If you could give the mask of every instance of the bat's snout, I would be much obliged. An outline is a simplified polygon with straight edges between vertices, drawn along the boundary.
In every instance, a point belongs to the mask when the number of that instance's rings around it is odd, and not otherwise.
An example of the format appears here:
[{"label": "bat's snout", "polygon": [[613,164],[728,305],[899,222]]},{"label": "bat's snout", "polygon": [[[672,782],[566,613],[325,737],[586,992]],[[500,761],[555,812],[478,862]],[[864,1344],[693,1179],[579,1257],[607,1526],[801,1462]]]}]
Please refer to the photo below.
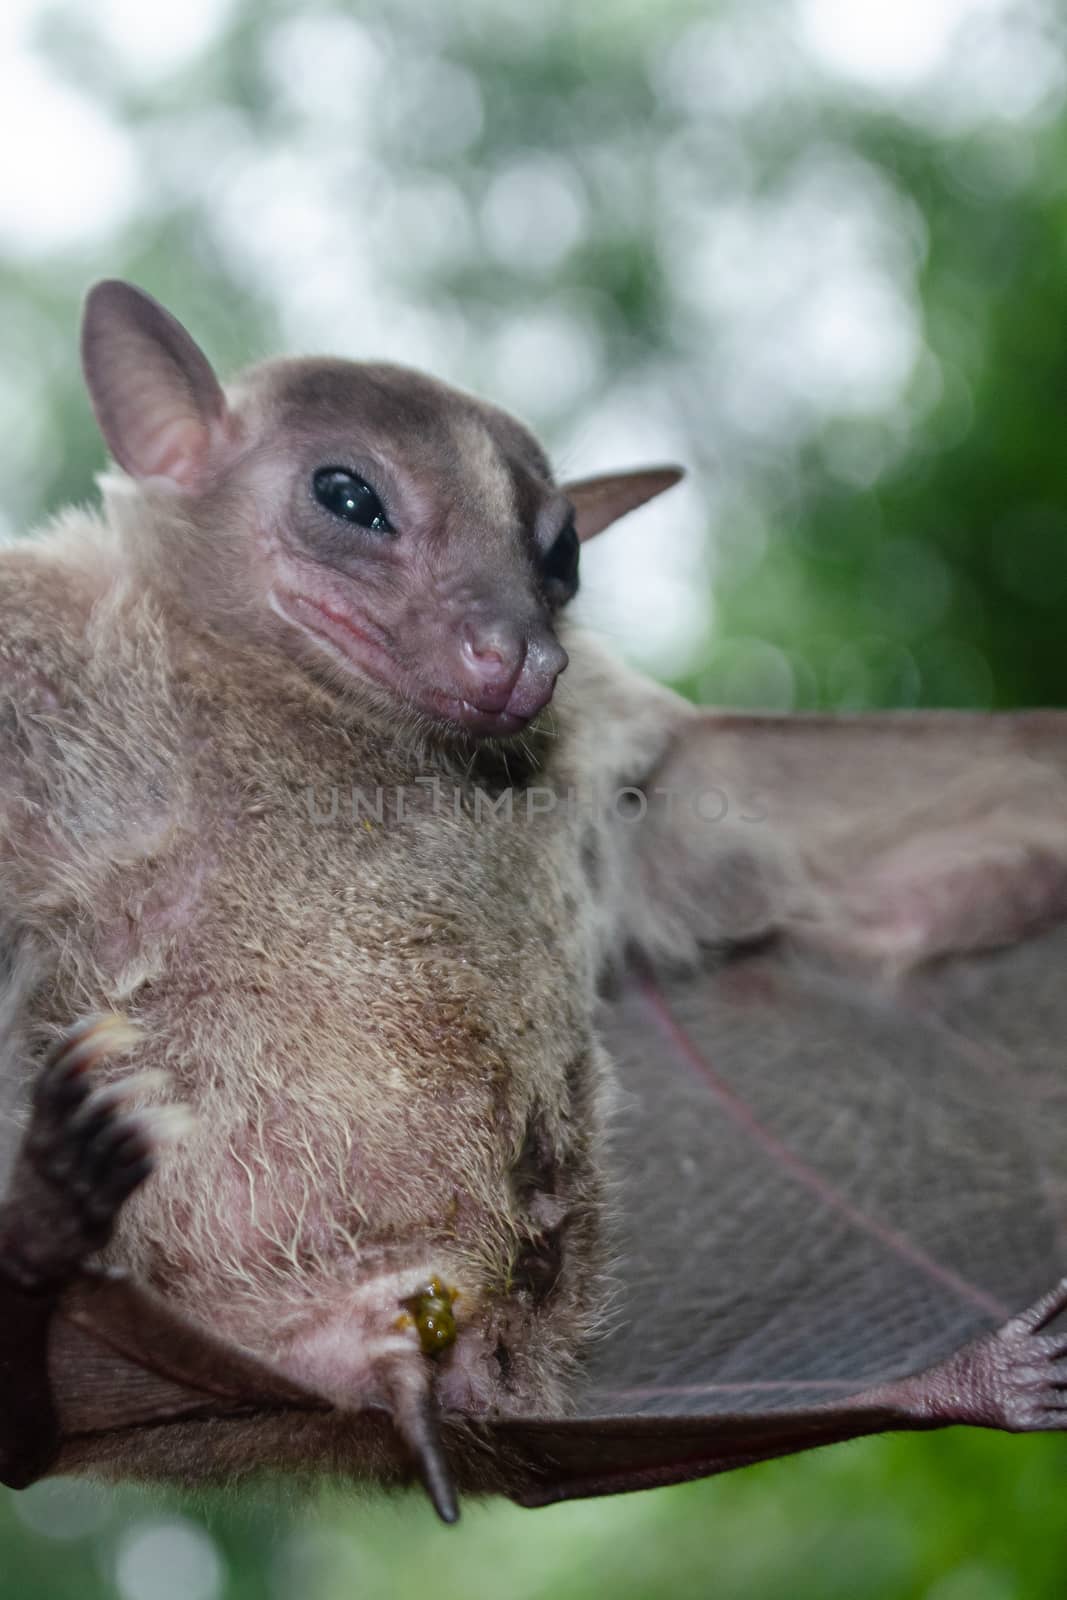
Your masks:
[{"label": "bat's snout", "polygon": [[508,624],[480,625],[467,623],[462,630],[460,644],[460,668],[467,698],[481,709],[488,711],[501,711],[505,709],[524,667],[527,651],[527,638],[516,628]]},{"label": "bat's snout", "polygon": [[504,735],[518,731],[551,700],[557,678],[569,663],[566,651],[547,629],[529,633],[514,624],[497,622],[492,624],[465,624],[460,634],[459,667],[460,710],[458,719],[476,733]]}]

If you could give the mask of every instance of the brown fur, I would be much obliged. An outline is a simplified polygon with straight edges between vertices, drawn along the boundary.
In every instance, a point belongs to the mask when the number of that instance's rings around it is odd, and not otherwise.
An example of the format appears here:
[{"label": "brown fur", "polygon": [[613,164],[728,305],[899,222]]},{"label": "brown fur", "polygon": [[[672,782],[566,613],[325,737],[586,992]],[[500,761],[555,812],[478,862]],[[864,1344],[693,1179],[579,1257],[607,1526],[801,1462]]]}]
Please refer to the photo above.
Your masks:
[{"label": "brown fur", "polygon": [[[603,1314],[608,1279],[602,1179],[608,1076],[594,1029],[596,985],[611,917],[581,862],[590,819],[567,793],[656,758],[685,709],[673,696],[607,665],[577,638],[567,691],[518,741],[477,744],[292,642],[280,649],[275,618],[262,610],[262,499],[278,460],[252,438],[335,429],[344,364],[291,363],[260,370],[233,391],[242,447],[229,473],[190,497],[114,475],[105,481],[104,516],[74,513],[0,556],[0,889],[39,965],[28,1025],[42,1039],[89,1010],[121,1009],[144,1029],[144,1046],[110,1072],[164,1068],[169,1098],[192,1107],[197,1127],[125,1207],[109,1256],[226,1336],[353,1409],[383,1399],[378,1346],[413,1339],[400,1305],[434,1273],[457,1291],[458,1342],[435,1371],[444,1410],[470,1417],[564,1409],[571,1367]],[[483,587],[495,561],[518,605],[538,605],[522,543],[510,557],[491,507],[530,530],[530,497],[513,486],[548,469],[519,425],[430,381],[384,369],[416,431],[386,406],[378,451],[403,450],[409,501],[453,471],[456,503],[433,524],[453,597],[465,574]],[[227,1443],[226,1469],[261,1463],[267,1445],[240,1430]]]}]

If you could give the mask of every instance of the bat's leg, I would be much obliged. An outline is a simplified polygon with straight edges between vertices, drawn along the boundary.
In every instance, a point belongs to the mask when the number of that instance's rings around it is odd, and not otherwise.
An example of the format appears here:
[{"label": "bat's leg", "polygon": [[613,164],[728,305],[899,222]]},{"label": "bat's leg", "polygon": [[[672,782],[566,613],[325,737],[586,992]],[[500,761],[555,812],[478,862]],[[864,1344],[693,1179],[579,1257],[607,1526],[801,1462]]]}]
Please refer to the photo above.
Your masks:
[{"label": "bat's leg", "polygon": [[119,1208],[152,1169],[152,1142],[145,1120],[123,1109],[122,1086],[94,1090],[88,1075],[96,1062],[133,1044],[135,1032],[117,1017],[90,1018],[69,1031],[49,1054],[35,1088],[31,1121],[16,1161],[9,1190],[0,1206],[0,1482],[21,1488],[46,1471],[57,1449],[58,1431],[46,1366],[49,1327],[60,1293],[87,1257],[108,1243]]}]

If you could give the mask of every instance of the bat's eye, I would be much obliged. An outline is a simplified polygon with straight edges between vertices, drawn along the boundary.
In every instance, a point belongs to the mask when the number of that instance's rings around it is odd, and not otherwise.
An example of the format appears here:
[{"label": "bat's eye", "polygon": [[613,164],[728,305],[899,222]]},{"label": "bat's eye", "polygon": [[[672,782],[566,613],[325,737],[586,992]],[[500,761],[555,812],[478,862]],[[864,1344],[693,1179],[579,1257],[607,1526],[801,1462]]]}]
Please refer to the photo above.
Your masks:
[{"label": "bat's eye", "polygon": [[542,560],[542,575],[546,582],[557,585],[570,596],[576,590],[579,559],[579,541],[573,520],[569,520]]},{"label": "bat's eye", "polygon": [[393,532],[380,500],[372,488],[360,477],[342,468],[324,467],[315,472],[312,482],[314,496],[320,505],[334,516],[368,529],[381,532]]}]

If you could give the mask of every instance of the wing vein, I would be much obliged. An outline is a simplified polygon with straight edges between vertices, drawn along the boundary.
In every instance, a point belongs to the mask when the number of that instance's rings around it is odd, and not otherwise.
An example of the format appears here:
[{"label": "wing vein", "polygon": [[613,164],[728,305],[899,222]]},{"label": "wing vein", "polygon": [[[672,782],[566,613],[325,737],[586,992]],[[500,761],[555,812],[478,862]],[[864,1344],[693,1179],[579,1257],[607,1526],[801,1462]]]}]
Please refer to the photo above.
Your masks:
[{"label": "wing vein", "polygon": [[795,1152],[760,1121],[752,1109],[722,1077],[671,1012],[660,990],[649,977],[641,980],[638,988],[656,1026],[678,1054],[702,1079],[725,1113],[775,1162],[825,1205],[930,1279],[949,1289],[966,1302],[1003,1321],[1011,1312],[999,1299],[932,1257],[896,1229],[859,1209],[839,1188]]}]

